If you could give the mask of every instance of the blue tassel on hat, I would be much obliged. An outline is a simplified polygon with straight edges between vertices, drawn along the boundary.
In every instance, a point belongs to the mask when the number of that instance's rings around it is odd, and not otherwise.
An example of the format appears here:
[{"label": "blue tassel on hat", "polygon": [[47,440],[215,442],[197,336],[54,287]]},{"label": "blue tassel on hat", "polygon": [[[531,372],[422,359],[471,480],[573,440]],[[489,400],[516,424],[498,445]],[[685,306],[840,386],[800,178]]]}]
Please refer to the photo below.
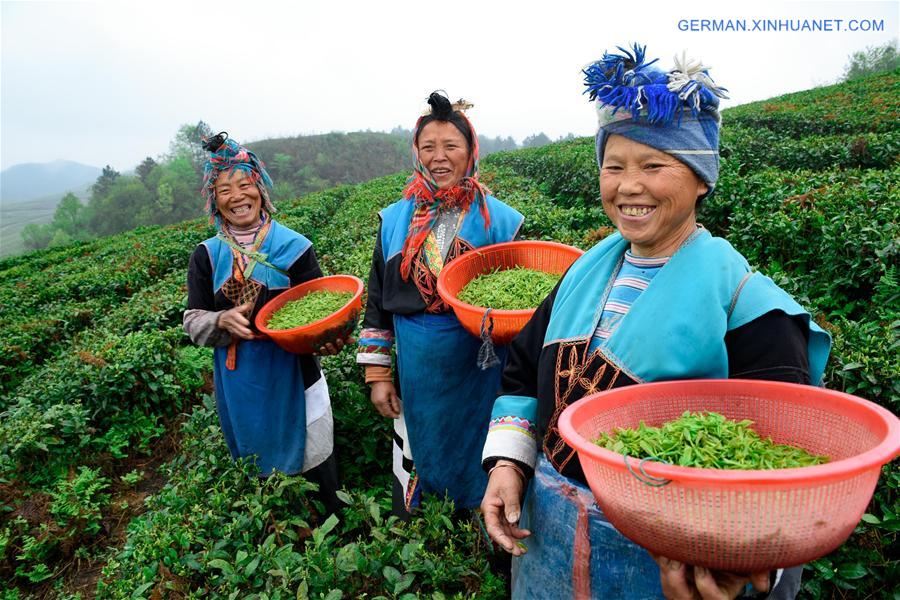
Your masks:
[{"label": "blue tassel on hat", "polygon": [[586,92],[598,105],[599,126],[597,137],[597,160],[601,167],[606,140],[610,134],[618,134],[670,154],[693,169],[712,191],[717,180],[719,167],[718,146],[720,119],[718,110],[719,98],[726,98],[726,89],[716,85],[701,62],[688,60],[685,55],[675,58],[675,67],[666,73],[656,66],[657,60],[646,61],[646,47],[635,43],[630,51],[619,46],[620,53],[604,53],[603,57],[584,69]]}]

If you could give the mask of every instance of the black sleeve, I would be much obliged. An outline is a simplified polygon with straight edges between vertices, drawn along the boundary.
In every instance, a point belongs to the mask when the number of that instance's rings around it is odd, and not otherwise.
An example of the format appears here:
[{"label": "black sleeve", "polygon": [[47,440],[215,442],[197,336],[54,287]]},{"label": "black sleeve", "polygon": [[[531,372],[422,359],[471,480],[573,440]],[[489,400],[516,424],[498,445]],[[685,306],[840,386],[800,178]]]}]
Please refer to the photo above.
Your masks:
[{"label": "black sleeve", "polygon": [[198,309],[212,311],[216,311],[212,277],[212,268],[208,251],[205,245],[200,244],[195,249],[190,258],[187,277],[188,291],[187,309]]},{"label": "black sleeve", "polygon": [[311,245],[291,266],[288,271],[291,287],[295,286],[310,280],[322,277],[323,273],[317,261],[316,255],[313,247]]},{"label": "black sleeve", "polygon": [[[526,325],[516,336],[509,345],[507,359],[501,379],[501,386],[498,395],[516,395],[534,397],[539,403],[537,384],[538,363],[542,352],[545,335],[553,305],[560,284],[558,283],[548,296],[544,299]],[[520,461],[509,458],[503,458],[515,463],[521,468],[527,479],[532,479],[534,472],[532,467]],[[500,458],[487,458],[482,463],[483,470],[489,471]]]},{"label": "black sleeve", "polygon": [[810,384],[808,353],[808,327],[803,317],[792,317],[780,310],[773,310],[750,322],[727,333],[725,339],[729,362],[729,378],[769,380],[803,384]]},{"label": "black sleeve", "polygon": [[379,226],[375,244],[367,288],[367,300],[365,314],[362,327],[368,329],[377,329],[393,331],[393,314],[384,309],[382,292],[384,283],[385,265],[381,242],[381,226]]},{"label": "black sleeve", "polygon": [[562,277],[549,295],[544,299],[526,325],[512,341],[509,346],[507,362],[501,378],[501,387],[498,395],[510,395],[538,397],[537,381],[538,377],[538,364],[543,347],[544,340],[555,298],[562,280]]}]

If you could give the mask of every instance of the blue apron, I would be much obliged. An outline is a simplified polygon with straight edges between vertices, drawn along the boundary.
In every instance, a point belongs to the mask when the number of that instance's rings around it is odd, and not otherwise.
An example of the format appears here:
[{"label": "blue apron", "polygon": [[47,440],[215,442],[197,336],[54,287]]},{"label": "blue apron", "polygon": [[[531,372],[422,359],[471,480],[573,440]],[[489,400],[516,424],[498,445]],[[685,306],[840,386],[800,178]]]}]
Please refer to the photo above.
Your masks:
[{"label": "blue apron", "polygon": [[[215,395],[220,422],[227,445],[233,458],[251,458],[259,468],[261,475],[269,475],[274,469],[289,474],[298,474],[303,470],[306,430],[306,411],[305,388],[298,356],[286,352],[269,340],[240,340],[237,346],[237,370],[227,370],[226,363],[228,347],[216,348],[214,356]],[[273,268],[261,263],[255,265],[251,278],[270,291],[289,289],[291,280],[285,272],[311,247],[311,241],[298,233],[274,221],[269,232],[259,250]],[[227,279],[232,276],[233,255],[231,249],[217,236],[203,242],[209,252],[212,266],[214,291],[219,292]]]},{"label": "blue apron", "polygon": [[541,453],[524,500],[520,526],[533,533],[522,541],[528,549],[523,557],[514,557],[512,564],[512,599],[553,599],[590,598],[639,600],[663,598],[657,565],[646,550],[621,535],[606,519],[597,505],[589,488],[558,473]]},{"label": "blue apron", "polygon": [[464,330],[455,315],[418,313],[411,315],[394,315],[394,323],[401,398],[411,452],[422,491],[443,497],[445,493],[455,502],[455,507],[469,509],[479,506],[487,484],[487,477],[481,466],[481,455],[506,356],[506,347],[496,348],[501,365],[483,371],[476,367],[477,356],[481,341]]},{"label": "blue apron", "polygon": [[281,349],[273,342],[266,340],[241,340],[237,347],[237,368],[232,371],[226,369],[227,347],[215,348],[214,363],[215,393],[220,423],[227,444],[233,459],[244,457],[256,462],[261,475],[270,475],[274,469],[289,474],[299,474],[302,470],[304,459],[306,431],[306,408],[303,379],[298,357]]}]

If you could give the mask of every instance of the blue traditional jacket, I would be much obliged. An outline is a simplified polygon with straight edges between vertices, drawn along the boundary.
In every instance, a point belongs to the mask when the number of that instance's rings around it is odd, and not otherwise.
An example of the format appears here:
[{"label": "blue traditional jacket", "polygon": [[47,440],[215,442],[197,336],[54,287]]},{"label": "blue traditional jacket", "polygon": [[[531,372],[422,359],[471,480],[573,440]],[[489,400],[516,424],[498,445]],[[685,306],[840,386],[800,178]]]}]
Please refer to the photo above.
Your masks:
[{"label": "blue traditional jacket", "polygon": [[[562,441],[555,426],[559,415],[568,404],[590,393],[637,383],[681,379],[743,377],[820,384],[831,345],[830,336],[815,324],[805,310],[769,278],[752,270],[746,260],[726,241],[701,230],[680,247],[636,300],[613,333],[596,348],[588,349],[606,299],[630,242],[617,233],[609,236],[575,262],[520,335],[512,343],[501,396],[495,401],[490,429],[483,454],[484,462],[507,457],[533,468],[539,440],[552,463],[561,473],[583,479],[574,451]],[[747,365],[728,337],[749,331],[773,318],[784,324],[787,341],[801,339],[802,347],[784,364],[769,364],[765,356],[749,359],[758,363]],[[782,357],[777,347],[771,356]]]},{"label": "blue traditional jacket", "polygon": [[[423,260],[415,260],[410,278],[404,280],[400,272],[403,248],[415,208],[413,200],[399,200],[379,212],[381,224],[375,246],[367,288],[368,299],[362,330],[359,341],[360,348],[357,359],[360,364],[390,366],[391,349],[393,345],[393,315],[410,315],[424,312],[445,313],[451,310],[439,299],[436,288],[436,275]],[[523,215],[489,194],[486,199],[491,224],[486,228],[481,211],[473,207],[464,214],[446,258],[445,263],[475,248],[514,240],[524,220]]]}]

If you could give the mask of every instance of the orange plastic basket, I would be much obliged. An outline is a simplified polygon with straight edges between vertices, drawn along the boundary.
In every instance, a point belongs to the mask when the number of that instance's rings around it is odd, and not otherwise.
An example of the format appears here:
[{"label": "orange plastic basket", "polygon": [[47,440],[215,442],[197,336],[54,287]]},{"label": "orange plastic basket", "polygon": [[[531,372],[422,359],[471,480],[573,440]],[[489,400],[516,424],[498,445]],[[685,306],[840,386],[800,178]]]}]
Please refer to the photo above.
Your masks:
[{"label": "orange plastic basket", "polygon": [[[451,307],[464,328],[475,336],[480,336],[482,323],[487,307],[477,307],[461,301],[456,297],[467,283],[479,275],[498,269],[504,270],[518,266],[550,273],[561,274],[584,253],[581,249],[555,242],[541,241],[515,241],[485,246],[466,253],[446,265],[438,277],[437,290],[441,298]],[[508,344],[530,319],[535,309],[520,310],[491,310],[488,317],[493,325],[491,335],[492,343],[500,345]]]},{"label": "orange plastic basket", "polygon": [[[588,396],[568,406],[559,419],[560,434],[576,451],[598,505],[621,533],[654,553],[695,565],[736,572],[756,572],[796,565],[824,556],[843,544],[859,522],[874,491],[881,467],[900,453],[900,421],[889,410],[857,397],[812,386],[736,379],[732,380],[694,380],[634,385]],[[715,411],[735,420],[751,419],[758,434],[829,457],[830,463],[802,468],[748,471],[689,468],[624,457],[592,443],[598,433],[617,427],[635,428],[641,420],[654,427],[679,417],[685,411]]]},{"label": "orange plastic basket", "polygon": [[[348,275],[334,275],[315,279],[289,289],[264,305],[255,318],[256,328],[286,351],[299,354],[313,354],[323,345],[346,337],[352,333],[356,326],[362,307],[361,299],[364,287],[361,279]],[[353,292],[353,298],[338,311],[323,319],[301,327],[279,330],[273,330],[266,327],[273,313],[289,302],[300,299],[312,291]]]}]

